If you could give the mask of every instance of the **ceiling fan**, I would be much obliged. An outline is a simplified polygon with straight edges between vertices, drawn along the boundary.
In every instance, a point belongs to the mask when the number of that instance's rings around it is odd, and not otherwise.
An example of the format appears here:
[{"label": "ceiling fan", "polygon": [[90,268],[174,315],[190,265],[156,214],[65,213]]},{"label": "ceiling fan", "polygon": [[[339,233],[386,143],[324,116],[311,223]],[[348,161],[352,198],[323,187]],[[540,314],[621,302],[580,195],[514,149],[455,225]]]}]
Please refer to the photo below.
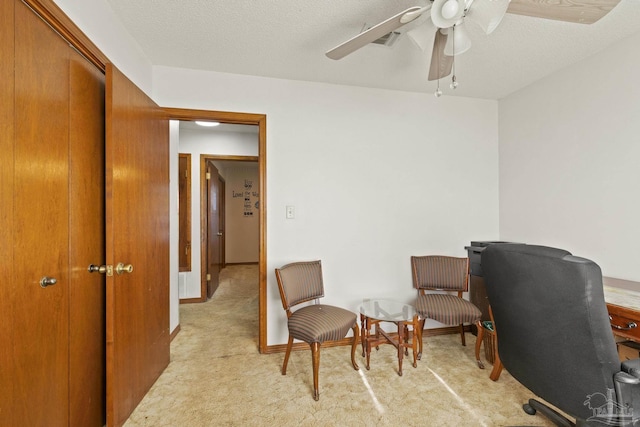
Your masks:
[{"label": "ceiling fan", "polygon": [[[406,33],[423,51],[427,49],[432,36],[435,30],[428,80],[438,80],[451,74],[455,56],[467,51],[471,47],[471,42],[464,29],[466,19],[479,25],[486,34],[490,34],[498,27],[505,13],[509,13],[528,16],[576,23],[591,24],[603,17],[618,4],[621,0],[428,0],[428,4],[423,7],[417,6],[411,7],[366,30],[326,52],[326,56],[335,60],[341,59],[368,44],[416,20],[429,11],[428,17],[423,25],[416,26]],[[452,88],[456,85],[454,72]]]}]

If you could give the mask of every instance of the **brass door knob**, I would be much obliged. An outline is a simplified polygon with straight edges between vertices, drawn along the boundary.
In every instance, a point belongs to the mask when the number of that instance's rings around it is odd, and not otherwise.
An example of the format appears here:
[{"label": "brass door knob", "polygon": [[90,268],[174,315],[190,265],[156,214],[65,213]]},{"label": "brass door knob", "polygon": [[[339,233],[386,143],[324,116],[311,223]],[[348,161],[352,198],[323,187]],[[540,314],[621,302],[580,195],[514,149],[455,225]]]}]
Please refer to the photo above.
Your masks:
[{"label": "brass door knob", "polygon": [[101,274],[106,274],[107,272],[107,267],[106,265],[102,265],[98,266],[99,265],[90,264],[88,268],[89,273],[97,272]]},{"label": "brass door knob", "polygon": [[55,285],[57,282],[56,278],[44,276],[46,277],[42,277],[40,281],[40,285],[42,288],[46,288],[48,286]]},{"label": "brass door knob", "polygon": [[120,275],[124,273],[132,273],[133,271],[133,267],[131,264],[127,264],[119,263],[116,267],[116,273]]}]

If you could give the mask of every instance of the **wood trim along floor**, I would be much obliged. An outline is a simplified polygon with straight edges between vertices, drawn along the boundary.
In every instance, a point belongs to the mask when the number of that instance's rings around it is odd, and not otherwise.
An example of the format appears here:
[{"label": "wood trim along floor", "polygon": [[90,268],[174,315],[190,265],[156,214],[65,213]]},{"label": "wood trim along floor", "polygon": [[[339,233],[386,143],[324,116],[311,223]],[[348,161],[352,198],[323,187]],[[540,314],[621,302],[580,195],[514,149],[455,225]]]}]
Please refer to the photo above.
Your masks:
[{"label": "wood trim along floor", "polygon": [[178,324],[175,329],[171,332],[170,337],[170,343],[175,338],[180,331],[181,330],[180,325],[181,324]]}]

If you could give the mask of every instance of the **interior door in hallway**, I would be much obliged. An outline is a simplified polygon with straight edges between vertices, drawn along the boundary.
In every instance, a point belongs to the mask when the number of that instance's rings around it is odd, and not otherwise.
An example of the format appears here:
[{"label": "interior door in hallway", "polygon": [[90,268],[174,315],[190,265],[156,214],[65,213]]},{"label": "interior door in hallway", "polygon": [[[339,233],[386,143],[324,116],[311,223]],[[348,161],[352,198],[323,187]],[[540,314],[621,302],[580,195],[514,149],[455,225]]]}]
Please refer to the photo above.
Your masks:
[{"label": "interior door in hallway", "polygon": [[207,225],[206,229],[207,239],[207,253],[206,257],[207,261],[207,298],[211,297],[219,286],[219,275],[221,267],[221,252],[222,232],[220,225],[221,199],[220,178],[219,173],[212,160],[206,159],[207,187]]},{"label": "interior door in hallway", "polygon": [[111,64],[107,64],[106,73],[106,262],[114,267],[113,275],[107,277],[107,308],[106,325],[107,365],[107,425],[121,426],[168,364],[169,360],[169,122],[156,104]]}]

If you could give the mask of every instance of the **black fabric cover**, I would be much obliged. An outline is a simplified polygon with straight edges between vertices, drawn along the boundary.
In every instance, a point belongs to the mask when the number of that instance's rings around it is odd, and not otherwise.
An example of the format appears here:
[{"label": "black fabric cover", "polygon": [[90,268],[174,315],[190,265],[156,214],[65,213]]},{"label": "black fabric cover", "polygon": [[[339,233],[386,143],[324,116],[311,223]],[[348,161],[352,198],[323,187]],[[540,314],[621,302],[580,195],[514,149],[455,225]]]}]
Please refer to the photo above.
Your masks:
[{"label": "black fabric cover", "polygon": [[535,394],[574,417],[588,418],[594,414],[586,403],[589,396],[599,392],[608,397],[608,389],[614,389],[613,377],[621,368],[604,301],[602,274],[598,265],[589,260],[573,256],[564,250],[540,246],[515,244],[494,244],[483,250],[481,260],[489,300],[494,316],[498,340],[498,352],[506,370]]}]

